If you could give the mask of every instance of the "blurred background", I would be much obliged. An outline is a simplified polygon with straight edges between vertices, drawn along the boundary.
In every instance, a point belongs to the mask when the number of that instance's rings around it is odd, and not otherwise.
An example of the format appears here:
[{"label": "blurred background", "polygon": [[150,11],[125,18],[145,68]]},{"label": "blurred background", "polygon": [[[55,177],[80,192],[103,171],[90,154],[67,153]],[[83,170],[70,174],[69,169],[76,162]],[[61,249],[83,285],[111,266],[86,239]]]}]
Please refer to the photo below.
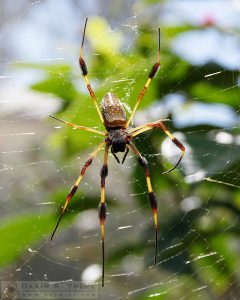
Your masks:
[{"label": "blurred background", "polygon": [[98,289],[98,299],[240,299],[240,153],[239,102],[240,36],[240,4],[239,0],[183,1],[129,0],[125,1],[109,0],[98,1],[30,0],[4,1],[0,3],[0,105],[0,192],[1,198],[0,251],[1,281],[29,280],[50,281],[89,281],[99,283],[101,279],[101,254],[100,229],[97,209],[100,198],[100,170],[103,158],[102,151],[88,170],[64,217],[53,242],[49,239],[67,194],[85,161],[101,139],[94,134],[71,129],[47,116],[52,113],[65,120],[103,130],[78,66],[79,51],[85,18],[89,17],[84,48],[84,54],[89,70],[89,77],[99,102],[107,91],[114,92],[122,101],[129,116],[157,55],[157,28],[161,27],[161,68],[140,105],[134,120],[134,126],[163,118],[167,127],[186,146],[186,153],[179,168],[167,175],[161,175],[177,161],[181,151],[159,130],[149,131],[135,138],[135,144],[149,163],[153,185],[158,201],[159,232],[157,264],[154,268],[154,231],[151,211],[148,201],[144,173],[131,152],[123,165],[118,165],[111,154],[109,158],[109,175],[106,181],[107,217],[106,222],[106,286]]}]

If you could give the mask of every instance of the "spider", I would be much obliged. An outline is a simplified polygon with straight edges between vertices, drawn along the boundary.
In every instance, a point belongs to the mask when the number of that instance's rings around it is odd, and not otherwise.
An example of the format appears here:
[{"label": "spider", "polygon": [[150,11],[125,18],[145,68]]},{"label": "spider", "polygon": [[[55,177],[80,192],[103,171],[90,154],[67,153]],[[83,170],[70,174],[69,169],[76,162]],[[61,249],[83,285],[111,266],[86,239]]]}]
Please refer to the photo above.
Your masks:
[{"label": "spider", "polygon": [[121,102],[115,94],[109,92],[105,95],[102,100],[100,109],[95,95],[89,82],[87,66],[83,58],[83,48],[88,18],[86,18],[84,27],[80,53],[79,64],[89,92],[98,113],[100,119],[106,128],[106,132],[102,132],[92,128],[77,125],[63,120],[51,115],[51,117],[71,127],[90,132],[104,136],[104,138],[99,144],[88,158],[83,167],[76,181],[70,190],[66,198],[65,204],[62,208],[59,219],[51,236],[52,240],[68,204],[76,192],[81,181],[87,169],[103,146],[105,145],[103,164],[100,174],[101,178],[101,198],[99,206],[99,216],[101,228],[102,260],[102,286],[104,286],[104,268],[105,260],[104,237],[104,225],[106,217],[105,188],[105,180],[108,174],[108,155],[109,149],[119,164],[121,162],[115,153],[122,152],[124,153],[121,163],[123,164],[128,154],[130,148],[137,158],[140,165],[145,170],[146,183],[148,191],[148,197],[152,211],[155,230],[155,251],[154,266],[157,261],[158,243],[157,200],[152,188],[149,169],[147,161],[140,153],[132,141],[133,138],[146,131],[156,128],[160,128],[170,137],[172,141],[181,151],[181,156],[175,165],[169,170],[162,174],[166,174],[174,170],[180,162],[184,154],[185,150],[184,146],[169,132],[161,120],[141,125],[134,128],[129,128],[129,125],[133,119],[136,111],[152,80],[156,75],[160,66],[160,28],[158,28],[158,49],[157,60],[149,73],[148,78],[144,86],[139,95],[135,105],[129,118],[127,119],[125,110]]}]

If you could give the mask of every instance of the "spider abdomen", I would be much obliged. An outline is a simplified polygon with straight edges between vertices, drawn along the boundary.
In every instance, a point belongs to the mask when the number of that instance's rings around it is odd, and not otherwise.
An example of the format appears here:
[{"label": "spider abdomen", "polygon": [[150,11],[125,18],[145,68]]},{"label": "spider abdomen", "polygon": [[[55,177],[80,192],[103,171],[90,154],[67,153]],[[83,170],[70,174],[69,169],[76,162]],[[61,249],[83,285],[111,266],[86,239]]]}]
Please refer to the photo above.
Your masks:
[{"label": "spider abdomen", "polygon": [[119,127],[120,128],[125,126],[126,122],[126,114],[123,105],[116,95],[110,92],[103,97],[101,104],[102,114],[104,120],[104,124],[106,128],[108,131],[112,129],[113,128]]}]

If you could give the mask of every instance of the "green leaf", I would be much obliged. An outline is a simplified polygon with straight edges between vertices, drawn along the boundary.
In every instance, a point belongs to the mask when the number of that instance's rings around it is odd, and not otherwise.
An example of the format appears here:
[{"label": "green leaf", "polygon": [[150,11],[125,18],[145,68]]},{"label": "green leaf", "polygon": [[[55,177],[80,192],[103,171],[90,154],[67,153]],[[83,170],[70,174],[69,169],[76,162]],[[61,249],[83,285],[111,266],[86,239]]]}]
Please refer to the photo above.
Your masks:
[{"label": "green leaf", "polygon": [[237,85],[235,86],[232,85],[230,89],[229,86],[224,89],[223,86],[219,87],[220,86],[215,86],[205,81],[199,81],[190,87],[190,93],[192,94],[193,98],[198,98],[202,100],[202,101],[227,104],[237,108],[239,107],[239,88]]},{"label": "green leaf", "polygon": [[35,243],[44,238],[49,238],[50,234],[55,222],[55,218],[52,218],[52,214],[42,215],[26,215],[14,216],[6,218],[1,221],[0,234],[0,244],[2,245],[0,251],[0,267],[4,266],[20,258],[27,249],[32,247],[31,246]]},{"label": "green leaf", "polygon": [[70,79],[65,76],[61,76],[58,72],[53,76],[49,77],[42,81],[32,85],[31,88],[40,92],[53,94],[61,98],[63,100],[62,105],[64,110],[78,94],[73,85]]},{"label": "green leaf", "polygon": [[187,142],[193,150],[195,164],[197,162],[200,168],[206,170],[206,177],[210,177],[240,186],[239,167],[240,155],[239,146],[235,144],[223,144],[217,143],[212,135],[206,134],[204,130],[203,132],[196,132],[195,134],[187,135],[186,138]]}]

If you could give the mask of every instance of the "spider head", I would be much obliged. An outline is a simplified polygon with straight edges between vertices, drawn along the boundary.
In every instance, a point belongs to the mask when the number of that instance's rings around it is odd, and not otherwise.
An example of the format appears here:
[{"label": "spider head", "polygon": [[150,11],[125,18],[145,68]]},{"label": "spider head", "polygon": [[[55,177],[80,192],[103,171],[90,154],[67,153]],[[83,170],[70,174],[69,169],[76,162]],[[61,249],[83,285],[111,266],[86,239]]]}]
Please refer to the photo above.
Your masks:
[{"label": "spider head", "polygon": [[126,147],[126,142],[125,140],[117,139],[113,141],[112,142],[112,151],[115,153],[120,152],[124,152]]},{"label": "spider head", "polygon": [[124,129],[114,129],[109,132],[109,141],[112,146],[112,150],[114,153],[121,152],[125,152],[126,148],[127,140],[127,135]]}]

